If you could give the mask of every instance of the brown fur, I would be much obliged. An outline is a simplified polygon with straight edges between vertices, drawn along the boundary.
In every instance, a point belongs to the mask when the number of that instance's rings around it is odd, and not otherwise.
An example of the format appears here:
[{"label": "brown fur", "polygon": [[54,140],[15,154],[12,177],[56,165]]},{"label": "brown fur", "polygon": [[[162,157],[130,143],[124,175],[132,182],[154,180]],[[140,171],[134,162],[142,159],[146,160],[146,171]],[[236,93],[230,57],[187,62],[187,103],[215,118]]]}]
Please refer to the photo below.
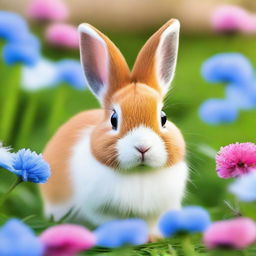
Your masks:
[{"label": "brown fur", "polygon": [[184,140],[178,128],[173,123],[169,122],[167,124],[167,128],[168,132],[161,132],[159,120],[158,105],[162,103],[162,98],[158,92],[143,84],[131,84],[123,88],[113,95],[112,102],[120,105],[122,113],[122,123],[120,131],[118,135],[113,135],[108,133],[112,128],[110,122],[111,110],[106,110],[104,122],[98,124],[93,131],[91,143],[93,153],[97,160],[104,164],[114,168],[119,166],[116,160],[116,155],[117,153],[115,149],[118,138],[122,138],[125,134],[134,128],[143,125],[150,128],[160,136],[165,143],[168,154],[167,166],[173,165],[182,160],[185,154],[185,145]]},{"label": "brown fur", "polygon": [[88,127],[93,126],[100,122],[103,118],[103,110],[91,110],[80,113],[71,119],[61,127],[59,129],[47,145],[43,153],[44,159],[51,165],[52,175],[47,183],[40,185],[40,188],[44,199],[50,200],[52,203],[56,203],[64,201],[68,199],[72,193],[72,188],[70,183],[69,174],[69,169],[68,162],[71,154],[71,150],[74,145],[78,139],[80,131]]},{"label": "brown fur", "polygon": [[162,89],[159,86],[156,75],[156,66],[155,68],[156,62],[155,53],[160,40],[160,38],[164,30],[170,26],[173,22],[173,20],[170,20],[161,27],[156,33],[152,35],[141,50],[136,59],[135,64],[132,71],[132,81],[137,82],[143,83],[148,85],[162,93]]},{"label": "brown fur", "polygon": [[[104,105],[109,105],[112,96],[114,92],[128,84],[129,84],[130,80],[130,71],[128,66],[123,56],[120,51],[115,45],[108,37],[92,26],[90,25],[104,40],[107,45],[110,57],[109,62],[109,78],[108,78],[110,86],[105,96],[104,97]],[[86,40],[89,40],[89,36],[85,34],[83,34],[81,38],[82,42],[80,43],[84,44]]]},{"label": "brown fur", "polygon": [[[166,125],[168,132],[164,132],[160,127],[159,117],[160,111],[158,108],[163,99],[162,91],[157,82],[155,71],[155,51],[159,42],[162,32],[174,21],[170,20],[161,29],[152,36],[143,48],[138,57],[131,76],[127,65],[120,52],[110,40],[98,30],[94,29],[106,41],[110,55],[110,67],[109,88],[105,96],[104,101],[105,110],[93,110],[80,113],[61,127],[45,148],[43,155],[50,165],[52,170],[52,176],[47,183],[41,186],[41,191],[44,199],[53,203],[60,203],[69,199],[72,194],[72,187],[70,182],[68,161],[71,155],[71,150],[78,140],[81,131],[90,126],[94,127],[91,136],[91,150],[96,159],[102,163],[113,168],[118,167],[118,163],[116,159],[117,152],[115,148],[117,140],[122,137],[130,130],[140,125],[147,126],[157,133],[164,141],[168,152],[168,160],[166,165],[170,166],[178,162],[184,158],[185,150],[185,144],[182,135],[176,126],[168,121]],[[122,113],[122,125],[119,134],[112,134],[108,132],[112,130],[110,119],[112,114],[111,105],[116,103],[121,107]],[[89,40],[85,36],[84,40]]]}]

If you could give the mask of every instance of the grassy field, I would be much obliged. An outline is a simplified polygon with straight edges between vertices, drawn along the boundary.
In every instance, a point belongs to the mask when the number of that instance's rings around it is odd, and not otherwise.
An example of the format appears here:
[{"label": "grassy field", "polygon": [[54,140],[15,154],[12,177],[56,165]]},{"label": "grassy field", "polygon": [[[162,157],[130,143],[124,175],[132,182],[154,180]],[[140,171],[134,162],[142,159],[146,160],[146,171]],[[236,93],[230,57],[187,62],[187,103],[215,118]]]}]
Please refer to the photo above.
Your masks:
[{"label": "grassy field", "polygon": [[[235,37],[231,38],[212,36],[181,36],[179,56],[176,75],[171,92],[166,100],[165,110],[169,118],[180,127],[187,141],[187,156],[191,170],[191,178],[184,204],[188,205],[195,204],[203,206],[210,210],[214,219],[221,219],[231,214],[223,202],[227,198],[226,185],[229,181],[220,180],[216,175],[214,159],[206,155],[201,148],[207,145],[217,151],[223,145],[235,142],[256,142],[255,131],[255,124],[256,110],[241,112],[237,121],[233,124],[216,126],[210,126],[202,122],[198,116],[198,108],[203,101],[210,97],[224,97],[224,85],[210,85],[200,77],[200,67],[204,60],[216,53],[236,51],[245,54],[256,65],[255,37]],[[18,97],[19,98],[15,121],[8,144],[17,149],[22,146],[41,152],[51,135],[52,129],[49,122],[53,108],[58,108],[58,115],[52,127],[56,128],[76,113],[86,109],[98,108],[98,103],[89,91],[76,91],[67,85],[40,91],[33,94],[20,90]],[[15,190],[5,207],[6,216],[15,216],[21,218],[31,215],[37,215],[36,219],[31,217],[30,223],[39,230],[46,224],[41,223],[42,211],[40,199],[36,186],[29,184],[24,184]],[[144,34],[113,34],[109,35],[121,50],[126,58],[131,68],[138,52],[150,33]],[[5,100],[9,89],[8,84],[20,81],[18,68],[6,68],[1,62],[0,71],[0,108]],[[35,116],[32,129],[28,131],[28,138],[17,143],[22,125],[24,121],[23,115],[27,105],[31,102],[32,97],[35,102]],[[134,254],[129,253],[126,255],[163,255],[167,248],[164,242],[153,246],[134,250]],[[48,58],[57,59],[69,57],[78,57],[78,52],[65,52],[45,47],[44,53]],[[4,192],[10,183],[13,177],[3,170],[0,174],[0,193]],[[57,107],[55,103],[57,97],[62,97],[62,103]],[[162,250],[162,254],[154,254],[154,250]],[[0,220],[5,221],[4,214]],[[93,250],[93,255],[98,254]]]}]

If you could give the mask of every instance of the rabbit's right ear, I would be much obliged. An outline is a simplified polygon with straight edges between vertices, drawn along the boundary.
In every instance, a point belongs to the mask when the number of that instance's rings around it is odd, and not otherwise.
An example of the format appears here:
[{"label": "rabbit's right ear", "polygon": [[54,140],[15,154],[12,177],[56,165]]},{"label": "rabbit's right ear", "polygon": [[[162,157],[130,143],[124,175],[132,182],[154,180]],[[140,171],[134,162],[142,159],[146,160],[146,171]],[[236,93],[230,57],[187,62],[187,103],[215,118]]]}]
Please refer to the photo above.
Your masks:
[{"label": "rabbit's right ear", "polygon": [[88,84],[89,87],[99,100],[102,105],[108,105],[111,95],[116,91],[130,82],[130,72],[127,63],[118,49],[111,41],[111,40],[91,25],[85,23],[80,25],[78,29],[80,33],[80,55],[81,61]]},{"label": "rabbit's right ear", "polygon": [[170,86],[170,84],[174,76],[176,65],[178,51],[179,35],[180,25],[179,21],[175,19],[171,19],[165,24],[154,34],[149,39],[141,50],[136,60],[132,73],[132,80],[138,82],[144,83],[160,92],[164,96],[167,92]]}]

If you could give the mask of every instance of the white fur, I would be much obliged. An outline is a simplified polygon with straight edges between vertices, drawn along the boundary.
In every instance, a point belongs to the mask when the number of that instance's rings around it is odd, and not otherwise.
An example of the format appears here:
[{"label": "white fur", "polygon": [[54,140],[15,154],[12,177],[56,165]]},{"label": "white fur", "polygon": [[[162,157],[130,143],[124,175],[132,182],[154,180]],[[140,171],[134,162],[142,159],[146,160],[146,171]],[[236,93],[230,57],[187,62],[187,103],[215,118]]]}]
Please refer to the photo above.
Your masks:
[{"label": "white fur", "polygon": [[[163,90],[164,94],[168,91],[170,84],[173,79],[175,72],[177,60],[179,41],[179,37],[180,23],[178,20],[174,20],[172,24],[162,33],[159,44],[157,48],[156,54],[157,66],[157,74],[158,81],[161,86]],[[168,82],[164,82],[161,78],[162,76],[161,72],[163,63],[164,63],[163,58],[165,57],[166,59],[163,47],[164,44],[170,34],[177,35],[176,40],[177,41],[174,40],[167,43],[172,44],[173,44],[174,56],[168,56],[170,60],[169,61],[175,60],[171,68],[171,70],[169,70],[170,75],[169,80]]]},{"label": "white fur", "polygon": [[[102,164],[95,159],[90,150],[90,134],[91,130],[87,129],[81,135],[73,149],[73,153],[70,162],[70,172],[74,190],[72,201],[75,208],[79,210],[79,214],[78,218],[86,221],[96,226],[101,224],[107,221],[119,218],[133,216],[144,218],[146,220],[156,220],[161,214],[170,209],[176,209],[180,207],[184,193],[188,172],[185,162],[181,162],[172,167],[148,172],[134,173],[120,173]],[[52,207],[48,205],[47,209],[48,215],[53,215],[58,218],[69,210],[64,206]],[[111,209],[103,211],[104,208]],[[115,209],[114,213],[111,211]]]},{"label": "white fur", "polygon": [[101,42],[104,46],[105,44],[105,42],[99,34],[94,30],[91,25],[87,23],[83,23],[78,26],[78,30],[80,33],[84,33],[87,34]]},{"label": "white fur", "polygon": [[[83,23],[78,26],[78,31],[80,34],[84,33],[95,39],[100,43],[104,50],[105,54],[105,59],[101,61],[104,61],[104,65],[108,74],[109,68],[109,54],[107,45],[103,38],[88,24],[87,23]],[[103,99],[107,89],[106,90],[107,85],[105,80],[104,82],[104,86],[103,87],[97,95],[94,90],[91,88],[85,73],[84,73],[86,81],[90,88],[92,93],[98,98],[101,103],[103,102]],[[87,68],[83,66],[82,57],[79,59],[81,60],[81,64],[84,70]],[[80,53],[83,46],[80,41]],[[81,35],[80,38],[81,40]]]},{"label": "white fur", "polygon": [[144,126],[140,126],[132,130],[126,135],[122,138],[118,140],[117,145],[118,160],[121,168],[126,169],[132,168],[137,166],[141,164],[141,153],[135,147],[151,148],[144,154],[145,159],[144,163],[148,166],[153,167],[161,167],[165,165],[167,160],[167,154],[164,142],[158,134],[157,134],[151,129]]}]

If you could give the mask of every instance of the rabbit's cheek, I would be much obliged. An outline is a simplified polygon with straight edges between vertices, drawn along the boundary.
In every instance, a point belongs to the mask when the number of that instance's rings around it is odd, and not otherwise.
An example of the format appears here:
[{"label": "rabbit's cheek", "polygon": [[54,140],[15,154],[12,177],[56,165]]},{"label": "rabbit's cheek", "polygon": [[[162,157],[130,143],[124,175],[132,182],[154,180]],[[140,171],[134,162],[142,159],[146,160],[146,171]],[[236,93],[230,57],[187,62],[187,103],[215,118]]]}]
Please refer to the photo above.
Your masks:
[{"label": "rabbit's cheek", "polygon": [[[116,149],[118,157],[118,160],[120,168],[127,169],[133,168],[140,165],[144,165],[155,168],[164,166],[167,161],[168,155],[166,151],[165,144],[161,137],[151,129],[144,126],[140,126],[128,132],[125,136],[118,140],[116,145]],[[145,151],[144,153],[139,151],[138,149],[144,149]]]}]

